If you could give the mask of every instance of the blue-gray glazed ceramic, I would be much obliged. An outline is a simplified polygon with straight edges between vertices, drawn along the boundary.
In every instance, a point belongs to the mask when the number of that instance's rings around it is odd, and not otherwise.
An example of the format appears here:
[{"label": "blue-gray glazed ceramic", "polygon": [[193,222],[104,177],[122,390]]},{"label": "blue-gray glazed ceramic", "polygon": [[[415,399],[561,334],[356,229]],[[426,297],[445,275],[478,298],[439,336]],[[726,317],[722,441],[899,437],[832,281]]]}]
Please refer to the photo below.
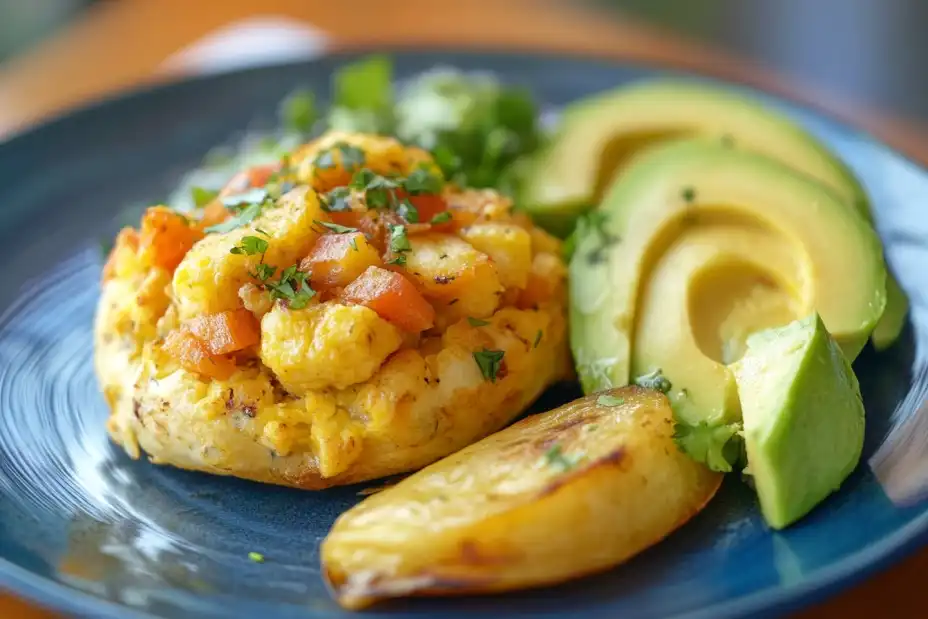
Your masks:
[{"label": "blue-gray glazed ceramic", "polygon": [[[98,238],[114,235],[126,205],[158,202],[211,147],[256,121],[272,119],[279,100],[296,87],[306,84],[324,96],[332,70],[350,57],[328,57],[318,61],[205,78],[144,91],[68,115],[0,144],[0,244],[3,260],[0,291],[0,586],[77,616],[115,617],[310,619],[353,616],[336,605],[320,579],[318,545],[337,515],[360,499],[357,487],[305,492],[154,466],[144,460],[132,461],[108,442],[104,426],[108,412],[92,370],[92,324],[101,265]],[[372,611],[380,618],[536,615],[541,616],[718,619],[784,612],[847,585],[925,542],[928,505],[894,506],[864,462],[839,492],[797,525],[779,534],[765,528],[750,490],[734,477],[704,512],[657,547],[608,573],[541,590],[475,598],[397,601]],[[921,402],[928,385],[923,365],[928,323],[928,173],[861,132],[774,99],[835,149],[861,177],[870,195],[892,267],[910,296],[913,311],[902,339],[884,353],[867,350],[856,364],[868,413],[866,457],[881,443],[897,407]],[[541,101],[554,106],[641,77],[661,74],[661,70],[566,57],[471,53],[419,53],[394,54],[398,75],[408,76],[439,64],[495,71],[502,79],[529,87]],[[554,390],[536,408],[551,407],[572,393]],[[248,560],[252,550],[267,557],[262,565]]]}]

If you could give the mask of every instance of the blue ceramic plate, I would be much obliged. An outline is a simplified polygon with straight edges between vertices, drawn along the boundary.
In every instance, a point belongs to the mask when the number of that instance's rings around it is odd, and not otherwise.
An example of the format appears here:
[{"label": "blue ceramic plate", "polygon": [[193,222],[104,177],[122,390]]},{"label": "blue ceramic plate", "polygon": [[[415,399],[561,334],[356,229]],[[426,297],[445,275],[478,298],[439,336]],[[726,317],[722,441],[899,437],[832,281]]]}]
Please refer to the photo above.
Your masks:
[{"label": "blue ceramic plate", "polygon": [[[0,240],[3,267],[0,291],[0,585],[53,607],[88,617],[255,618],[265,619],[351,617],[331,600],[318,573],[318,544],[338,514],[359,500],[357,487],[311,493],[186,472],[130,460],[108,442],[104,426],[108,411],[93,376],[91,326],[101,265],[98,238],[115,234],[125,205],[159,201],[210,148],[259,118],[272,119],[278,101],[299,84],[327,91],[330,72],[347,58],[334,56],[317,62],[261,69],[191,81],[139,93],[71,114],[0,145]],[[662,544],[612,572],[544,590],[478,598],[395,602],[379,608],[378,617],[440,616],[444,618],[522,614],[581,617],[696,618],[755,617],[792,608],[853,581],[923,542],[928,525],[928,505],[895,507],[865,464],[836,495],[791,530],[776,535],[764,527],[750,490],[732,477],[706,511]],[[920,367],[928,334],[928,216],[928,173],[860,132],[777,101],[838,151],[863,179],[874,203],[879,226],[895,272],[911,296],[913,311],[903,339],[882,355],[868,349],[856,364],[868,412],[867,457],[882,442],[897,406],[921,403],[928,381]],[[468,69],[491,69],[506,80],[527,86],[545,103],[555,105],[659,71],[599,61],[537,56],[416,52],[396,55],[398,75],[407,76],[441,63]],[[571,394],[554,392],[539,407],[550,407]],[[248,551],[262,551],[267,563],[251,563]]]}]

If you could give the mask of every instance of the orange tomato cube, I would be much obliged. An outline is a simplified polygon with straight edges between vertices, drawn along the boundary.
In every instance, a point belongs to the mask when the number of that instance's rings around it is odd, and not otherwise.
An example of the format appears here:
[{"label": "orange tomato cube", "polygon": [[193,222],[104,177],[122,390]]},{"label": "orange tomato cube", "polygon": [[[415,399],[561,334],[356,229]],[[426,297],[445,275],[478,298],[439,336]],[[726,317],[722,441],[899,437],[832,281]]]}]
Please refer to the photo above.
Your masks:
[{"label": "orange tomato cube", "polygon": [[258,344],[260,340],[260,324],[253,314],[245,309],[241,308],[234,310],[221,312],[195,318],[184,326],[204,344],[211,355],[222,355],[242,350]]},{"label": "orange tomato cube", "polygon": [[435,319],[435,310],[408,279],[399,273],[374,266],[367,268],[361,276],[345,288],[343,297],[346,301],[366,306],[388,321],[408,332],[417,333],[432,327]]},{"label": "orange tomato cube", "polygon": [[176,360],[186,370],[197,373],[209,378],[221,380],[228,379],[234,372],[236,367],[234,361],[228,357],[224,356],[211,355],[206,345],[192,333],[184,329],[177,329],[169,333],[165,340],[163,347],[165,352]]}]

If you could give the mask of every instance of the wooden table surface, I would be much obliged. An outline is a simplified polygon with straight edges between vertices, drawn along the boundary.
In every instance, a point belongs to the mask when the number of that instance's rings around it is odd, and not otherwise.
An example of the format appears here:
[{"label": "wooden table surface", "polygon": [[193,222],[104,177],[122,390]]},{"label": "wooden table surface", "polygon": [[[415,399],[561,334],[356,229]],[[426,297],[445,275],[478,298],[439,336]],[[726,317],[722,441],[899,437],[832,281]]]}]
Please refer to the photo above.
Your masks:
[{"label": "wooden table surface", "polygon": [[[98,5],[65,30],[0,68],[0,138],[71,107],[133,87],[172,76],[161,69],[166,58],[217,28],[246,17],[258,15],[289,17],[308,23],[327,35],[327,49],[425,46],[558,51],[648,61],[707,72],[754,85],[806,102],[865,128],[922,163],[928,164],[928,127],[861,106],[719,50],[688,41],[614,13],[603,15],[574,3],[539,0],[470,0],[466,2],[442,0],[262,0],[122,0]],[[922,584],[928,571],[928,549],[924,549],[894,567],[821,604],[792,615],[793,619],[921,619],[928,616],[928,588]],[[57,616],[11,595],[0,594],[0,617],[27,619],[61,619]]]}]

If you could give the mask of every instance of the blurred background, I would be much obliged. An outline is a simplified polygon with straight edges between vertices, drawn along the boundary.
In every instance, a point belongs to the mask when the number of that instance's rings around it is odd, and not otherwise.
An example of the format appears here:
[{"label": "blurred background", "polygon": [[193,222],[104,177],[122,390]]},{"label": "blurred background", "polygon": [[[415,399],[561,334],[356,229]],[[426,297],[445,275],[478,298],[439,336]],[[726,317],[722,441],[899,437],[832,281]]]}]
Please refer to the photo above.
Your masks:
[{"label": "blurred background", "polygon": [[[448,37],[428,34],[450,31],[481,46],[523,45],[533,37],[553,43],[571,39],[570,47],[597,52],[644,53],[647,57],[674,58],[674,52],[659,49],[664,45],[674,47],[677,59],[693,59],[687,48],[717,68],[755,66],[786,80],[791,87],[807,92],[814,86],[814,100],[866,120],[867,127],[906,133],[897,126],[900,119],[918,125],[928,119],[928,85],[921,77],[928,57],[928,41],[922,32],[928,20],[928,2],[917,0],[591,0],[485,2],[344,0],[324,2],[309,0],[0,0],[0,133],[59,110],[132,85],[170,70],[195,71],[170,55],[223,27],[257,15],[294,20],[316,29],[316,42],[299,41],[296,32],[275,36],[277,48],[296,45],[303,54],[322,49],[325,38],[337,45],[411,38],[409,32],[377,32],[377,25],[402,21],[419,39],[446,42]],[[553,25],[533,26],[541,9],[523,10],[526,5],[544,6],[551,15],[563,14],[560,31]],[[453,16],[457,13],[486,13],[486,20],[510,29],[482,28]],[[215,65],[230,52],[248,55],[249,44],[202,52]],[[268,47],[268,38],[252,33],[251,47]],[[596,23],[597,33],[583,34],[583,25]],[[187,64],[202,64],[202,58],[192,58]],[[287,50],[264,54],[272,59]],[[497,14],[510,13],[511,24]],[[718,50],[725,56],[708,56]],[[635,28],[629,43],[629,27]]]}]

